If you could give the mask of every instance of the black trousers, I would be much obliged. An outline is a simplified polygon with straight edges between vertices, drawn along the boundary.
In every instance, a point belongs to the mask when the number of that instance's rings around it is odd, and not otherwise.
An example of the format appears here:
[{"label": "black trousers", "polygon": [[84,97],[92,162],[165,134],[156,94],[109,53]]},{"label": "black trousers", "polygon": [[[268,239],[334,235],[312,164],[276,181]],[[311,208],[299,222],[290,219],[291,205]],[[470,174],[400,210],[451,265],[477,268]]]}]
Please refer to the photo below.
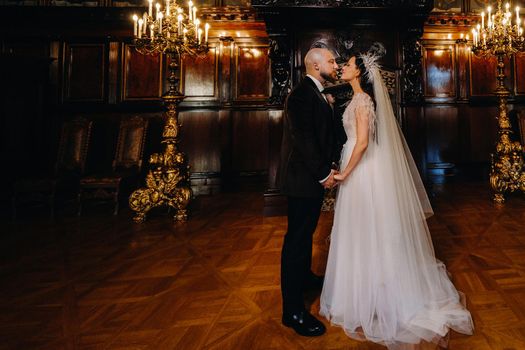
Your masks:
[{"label": "black trousers", "polygon": [[313,235],[319,219],[323,198],[308,198],[288,197],[288,229],[284,239],[281,258],[281,288],[283,303],[283,313],[286,314],[298,312],[305,308],[303,294],[303,287],[307,279],[311,273],[312,251]]}]

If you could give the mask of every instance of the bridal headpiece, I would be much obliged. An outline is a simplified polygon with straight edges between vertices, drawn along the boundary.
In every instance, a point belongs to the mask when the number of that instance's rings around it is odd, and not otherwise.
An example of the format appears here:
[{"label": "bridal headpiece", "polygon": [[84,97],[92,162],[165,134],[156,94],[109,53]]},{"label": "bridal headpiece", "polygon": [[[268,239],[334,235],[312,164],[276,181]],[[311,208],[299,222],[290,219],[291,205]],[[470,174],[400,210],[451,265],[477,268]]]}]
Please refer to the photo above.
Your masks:
[{"label": "bridal headpiece", "polygon": [[365,74],[368,82],[373,83],[373,77],[374,75],[370,73],[375,69],[379,70],[380,68],[379,60],[385,55],[386,51],[385,47],[380,42],[375,42],[366,53],[358,55],[362,60],[366,70]]}]

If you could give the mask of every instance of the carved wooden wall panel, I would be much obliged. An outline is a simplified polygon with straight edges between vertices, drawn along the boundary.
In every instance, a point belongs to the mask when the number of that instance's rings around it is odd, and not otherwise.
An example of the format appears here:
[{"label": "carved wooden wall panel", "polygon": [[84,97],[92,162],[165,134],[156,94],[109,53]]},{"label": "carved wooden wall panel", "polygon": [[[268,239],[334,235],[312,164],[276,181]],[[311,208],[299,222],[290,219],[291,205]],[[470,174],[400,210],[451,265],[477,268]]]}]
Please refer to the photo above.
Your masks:
[{"label": "carved wooden wall panel", "polygon": [[188,155],[190,163],[190,171],[193,173],[217,173],[221,171],[220,147],[219,118],[219,114],[217,111],[203,110],[196,110],[192,111],[185,111],[180,113],[180,121],[183,125],[182,129],[180,149]]},{"label": "carved wooden wall panel", "polygon": [[427,164],[432,164],[436,167],[440,167],[445,163],[457,163],[460,152],[458,145],[460,139],[458,124],[458,110],[455,106],[447,107],[442,107],[437,108],[433,107],[425,108],[425,112],[426,144],[426,158]]},{"label": "carved wooden wall panel", "polygon": [[426,165],[426,145],[425,136],[426,128],[424,122],[424,108],[419,106],[410,106],[405,108],[405,121],[403,127],[403,131],[405,135],[407,143],[412,153],[414,159],[420,170],[424,173]]},{"label": "carved wooden wall panel", "polygon": [[237,173],[242,172],[266,172],[268,168],[268,133],[269,129],[268,116],[268,111],[236,111],[232,112],[232,170]]},{"label": "carved wooden wall panel", "polygon": [[66,44],[64,49],[65,61],[64,73],[65,79],[65,86],[64,97],[67,102],[103,102],[105,98],[106,54],[106,46],[103,44]]},{"label": "carved wooden wall panel", "polygon": [[181,89],[186,97],[185,101],[200,100],[216,100],[219,98],[218,83],[219,78],[218,73],[219,51],[216,47],[212,46],[205,58],[191,59],[191,62],[184,61],[182,65],[182,72]]},{"label": "carved wooden wall panel", "polygon": [[237,44],[235,53],[236,57],[235,86],[235,100],[265,100],[269,98],[270,90],[269,82],[270,78],[268,50],[268,46],[244,44]]},{"label": "carved wooden wall panel", "polygon": [[[497,61],[494,56],[486,57],[481,57],[471,54],[470,57],[470,95],[474,97],[479,96],[494,96],[494,92],[497,86],[496,76],[497,72]],[[509,59],[505,59],[505,75],[512,78],[511,67]],[[512,83],[511,79],[506,79],[505,84],[508,89],[512,92]]]},{"label": "carved wooden wall panel", "polygon": [[476,107],[472,106],[467,112],[468,122],[469,126],[468,135],[470,139],[470,152],[469,161],[474,162],[488,162],[490,153],[494,152],[494,145],[496,140],[497,130],[497,122],[496,118],[497,114],[497,107]]},{"label": "carved wooden wall panel", "polygon": [[405,35],[402,44],[402,55],[403,77],[402,91],[403,95],[403,100],[408,103],[417,104],[421,103],[423,98],[422,75],[422,63],[421,50],[422,50],[420,38],[422,33],[417,30],[413,30]]},{"label": "carved wooden wall panel", "polygon": [[457,59],[457,64],[458,80],[457,84],[458,88],[458,99],[465,101],[468,99],[470,82],[469,77],[469,59],[470,51],[465,44],[456,45]]},{"label": "carved wooden wall panel", "polygon": [[424,47],[423,52],[424,93],[425,97],[436,98],[455,98],[456,96],[455,58],[453,47],[434,46],[436,47]]},{"label": "carved wooden wall panel", "polygon": [[525,53],[520,53],[515,56],[515,94],[518,95],[525,95]]},{"label": "carved wooden wall panel", "polygon": [[163,58],[159,55],[145,55],[141,54],[135,50],[134,46],[125,44],[123,48],[123,74],[122,100],[126,101],[133,100],[154,100],[159,99],[162,93],[162,64]]},{"label": "carved wooden wall panel", "polygon": [[[36,149],[43,150],[41,139],[48,137],[51,143],[56,143],[62,122],[79,115],[94,121],[93,137],[88,153],[87,172],[104,172],[111,169],[119,123],[122,119],[137,115],[150,120],[143,161],[146,169],[149,155],[161,149],[162,115],[163,110],[160,98],[167,85],[165,80],[167,62],[159,56],[142,55],[131,46],[132,23],[128,19],[135,9],[129,8],[84,9],[76,8],[28,8],[28,12],[11,9],[6,16],[6,28],[12,27],[12,37],[0,38],[0,55],[13,55],[20,63],[17,70],[25,66],[20,57],[42,57],[42,62],[30,60],[30,68],[42,63],[38,75],[32,70],[25,68],[24,80],[16,77],[20,82],[11,96],[23,95],[28,100],[42,103],[23,103],[29,108],[21,113],[19,101],[10,105],[12,112],[8,131],[1,134],[11,138],[5,142],[19,149],[19,159],[27,159],[27,154],[34,155]],[[181,138],[180,149],[187,153],[193,179],[218,181],[225,183],[241,174],[267,174],[269,166],[269,112],[266,108],[271,88],[269,48],[265,24],[256,17],[253,9],[239,8],[202,8],[202,14],[212,24],[210,51],[205,59],[182,63],[180,70],[180,89],[187,96],[180,106]],[[49,144],[38,167],[45,171],[51,167],[56,155]],[[31,142],[17,143],[18,127],[30,136]],[[280,145],[273,144],[274,170]],[[46,18],[45,24],[41,21],[20,21],[26,17]],[[281,137],[280,125],[275,124],[274,136]],[[210,0],[216,5],[227,4],[222,0]],[[36,78],[38,84],[26,78]],[[37,123],[37,119],[50,124]],[[6,64],[4,69],[8,70],[11,65]],[[21,149],[22,145],[27,145],[28,149]]]}]

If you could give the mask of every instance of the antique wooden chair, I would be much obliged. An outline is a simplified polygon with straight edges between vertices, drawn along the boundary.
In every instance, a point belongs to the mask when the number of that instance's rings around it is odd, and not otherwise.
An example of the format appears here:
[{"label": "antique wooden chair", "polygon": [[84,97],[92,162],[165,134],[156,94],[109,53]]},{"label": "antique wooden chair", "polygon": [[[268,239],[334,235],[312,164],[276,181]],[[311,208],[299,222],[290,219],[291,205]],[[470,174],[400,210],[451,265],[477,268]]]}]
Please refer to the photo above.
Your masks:
[{"label": "antique wooden chair", "polygon": [[54,217],[57,192],[65,197],[73,193],[73,199],[78,190],[79,179],[84,174],[87,155],[88,146],[90,139],[92,126],[92,122],[84,118],[80,117],[69,121],[64,122],[62,127],[54,173],[50,176],[41,178],[26,178],[17,180],[14,185],[12,201],[12,211],[13,219],[16,219],[18,206],[22,203],[45,203],[49,205],[50,209],[51,217]]},{"label": "antique wooden chair", "polygon": [[115,156],[112,166],[112,172],[109,174],[98,174],[83,177],[80,181],[80,190],[78,196],[78,215],[81,215],[83,202],[86,200],[113,200],[114,204],[114,215],[118,215],[120,195],[125,184],[133,188],[137,186],[142,165],[143,150],[148,126],[148,122],[145,118],[137,117],[129,118],[122,120],[120,124]]}]

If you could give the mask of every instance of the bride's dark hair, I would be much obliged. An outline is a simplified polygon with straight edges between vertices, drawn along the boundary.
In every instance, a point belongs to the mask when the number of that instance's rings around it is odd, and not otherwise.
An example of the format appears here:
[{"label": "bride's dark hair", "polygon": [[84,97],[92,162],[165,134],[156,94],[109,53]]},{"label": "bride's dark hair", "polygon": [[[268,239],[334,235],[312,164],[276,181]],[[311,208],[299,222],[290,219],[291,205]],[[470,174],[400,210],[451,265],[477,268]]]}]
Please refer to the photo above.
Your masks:
[{"label": "bride's dark hair", "polygon": [[[360,72],[359,81],[361,87],[371,98],[375,106],[376,102],[373,90],[373,84],[369,80],[369,72],[368,72],[361,54],[355,52],[348,58],[354,57],[356,58],[355,63],[357,67]],[[374,42],[366,53],[366,55],[373,55],[380,58],[386,54],[386,49],[382,43],[378,42]]]},{"label": "bride's dark hair", "polygon": [[364,92],[368,94],[371,98],[375,107],[376,101],[375,103],[375,98],[373,90],[373,84],[369,81],[366,67],[365,66],[363,60],[360,55],[361,54],[353,54],[349,57],[355,57],[355,63],[357,68],[360,72],[360,74],[358,78],[359,80],[360,85]]}]

